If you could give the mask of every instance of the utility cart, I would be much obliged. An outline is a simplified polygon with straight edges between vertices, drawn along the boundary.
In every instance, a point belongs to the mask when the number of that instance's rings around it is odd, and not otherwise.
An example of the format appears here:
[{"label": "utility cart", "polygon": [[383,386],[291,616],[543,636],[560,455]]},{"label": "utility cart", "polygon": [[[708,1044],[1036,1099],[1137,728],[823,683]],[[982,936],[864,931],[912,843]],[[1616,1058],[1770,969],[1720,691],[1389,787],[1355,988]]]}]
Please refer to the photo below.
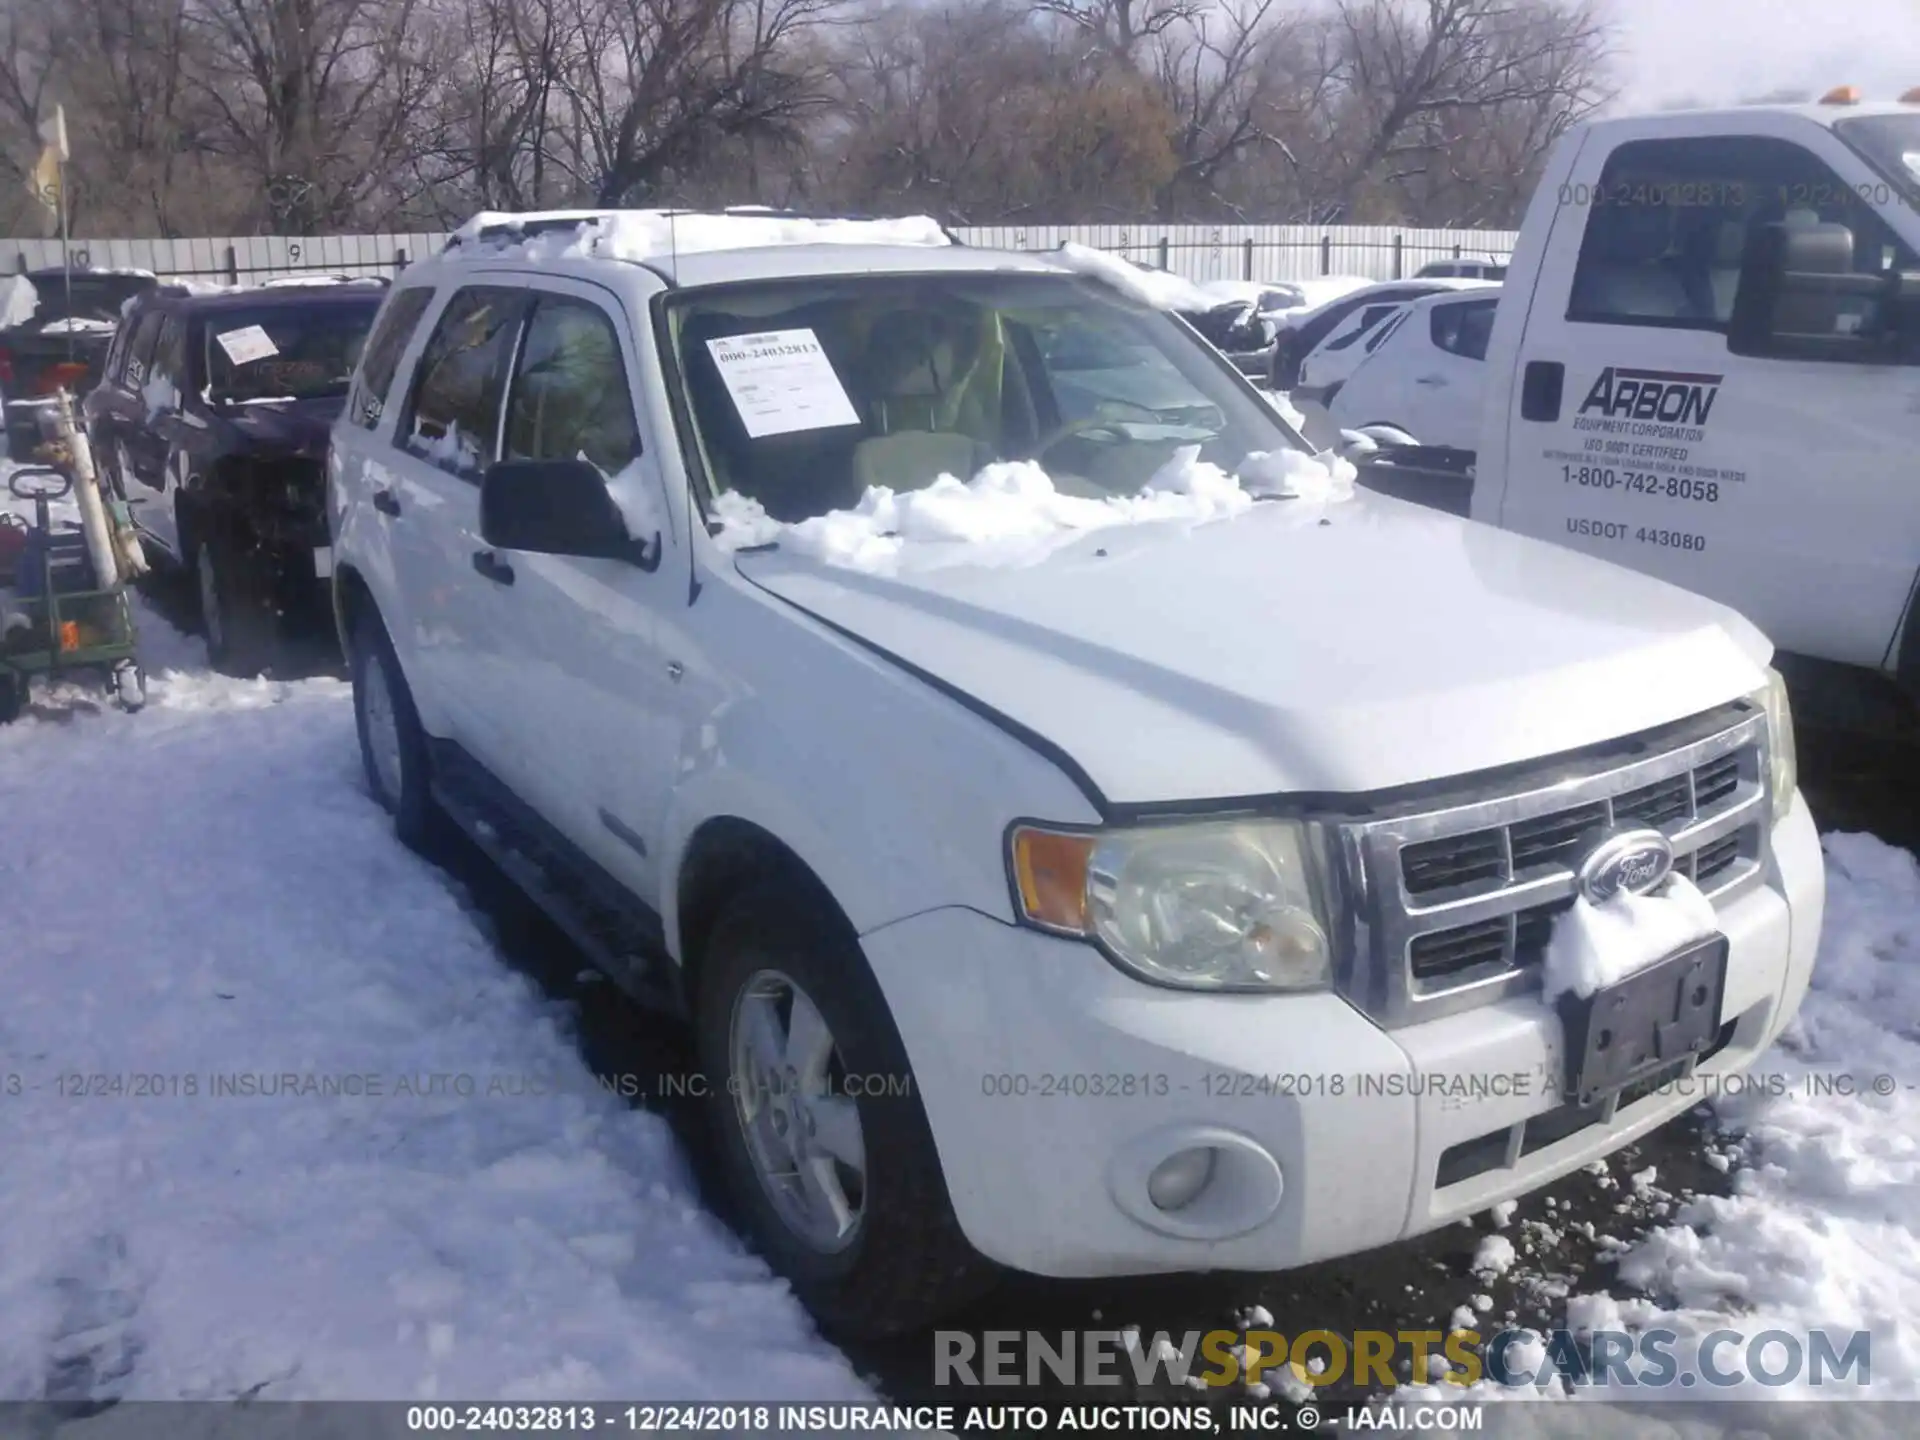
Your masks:
[{"label": "utility cart", "polygon": [[0,724],[16,719],[27,703],[31,678],[91,670],[103,676],[107,688],[124,710],[139,710],[146,700],[146,682],[136,655],[136,634],[128,587],[115,572],[102,578],[81,525],[52,523],[50,504],[73,493],[73,475],[45,465],[16,469],[7,480],[13,497],[33,502],[33,523],[29,526],[17,515],[0,515]]}]

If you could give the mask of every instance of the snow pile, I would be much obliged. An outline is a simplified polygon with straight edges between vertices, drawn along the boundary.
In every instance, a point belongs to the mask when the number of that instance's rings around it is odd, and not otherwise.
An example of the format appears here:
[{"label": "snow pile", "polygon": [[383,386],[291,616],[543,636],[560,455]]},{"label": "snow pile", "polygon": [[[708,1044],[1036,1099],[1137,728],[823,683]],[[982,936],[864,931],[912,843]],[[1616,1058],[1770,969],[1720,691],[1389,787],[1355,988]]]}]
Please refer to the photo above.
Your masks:
[{"label": "snow pile", "polygon": [[179,398],[177,387],[164,373],[156,373],[143,384],[140,390],[146,416],[150,419],[177,406]]},{"label": "snow pile", "polygon": [[[647,210],[605,212],[554,212],[550,214],[478,213],[455,233],[454,240],[462,244],[496,244],[534,260],[596,257],[632,261],[656,260],[679,254],[810,244],[946,246],[952,243],[937,221],[925,216],[870,220],[810,219],[767,213],[708,214]],[[549,230],[527,236],[483,237],[484,229],[546,220],[576,220],[574,228]]]},{"label": "snow pile", "polygon": [[1292,403],[1289,392],[1262,389],[1261,393],[1272,408],[1276,410],[1284,421],[1297,431],[1304,432],[1306,421],[1305,415]]},{"label": "snow pile", "polygon": [[337,286],[383,287],[386,282],[383,278],[340,274],[314,274],[277,277],[260,283],[259,288],[269,288]]},{"label": "snow pile", "polygon": [[1691,881],[1678,873],[1669,876],[1660,892],[1642,895],[1624,891],[1596,906],[1581,895],[1554,923],[1542,970],[1543,995],[1549,1003],[1564,993],[1584,998],[1662,960],[1691,943],[1712,936],[1719,926],[1713,905]]},{"label": "snow pile", "polygon": [[38,293],[31,281],[24,275],[12,274],[0,281],[0,329],[8,329],[27,323],[37,312],[39,301]]},{"label": "snow pile", "polygon": [[1331,303],[1356,291],[1381,282],[1365,277],[1347,275],[1343,276],[1324,276],[1290,282],[1303,292],[1303,303],[1296,313],[1305,313]]},{"label": "snow pile", "polygon": [[[1825,834],[1827,897],[1819,957],[1799,1016],[1741,1084],[1710,1096],[1717,1118],[1745,1152],[1730,1195],[1701,1197],[1679,1209],[1673,1221],[1617,1255],[1619,1280],[1648,1299],[1594,1293],[1572,1296],[1551,1324],[1578,1332],[1667,1330],[1676,1374],[1669,1386],[1577,1386],[1570,1398],[1614,1401],[1825,1399],[1911,1402],[1920,1398],[1920,1093],[1920,866],[1912,855],[1866,834]],[[1762,1428],[1775,1435],[1891,1437],[1911,1432],[1911,1420],[1897,1409],[1808,1408],[1805,1428],[1770,1410]],[[1397,1404],[1570,1397],[1559,1378],[1538,1387],[1408,1387],[1394,1393]],[[1723,1426],[1696,1410],[1675,1430],[1638,1405],[1620,1413],[1632,1424],[1618,1434],[1720,1437],[1747,1433],[1744,1407],[1730,1407]],[[1869,1334],[1870,1386],[1860,1387],[1858,1369],[1816,1388],[1807,1383],[1813,1332],[1822,1332],[1833,1355],[1842,1355],[1857,1331]],[[1797,1377],[1784,1385],[1762,1384],[1749,1371],[1749,1341],[1768,1332],[1791,1334],[1801,1351]],[[1547,1368],[1544,1344],[1521,1343],[1508,1350],[1509,1369],[1523,1375]],[[1730,1386],[1701,1376],[1698,1363],[1704,1341],[1727,1330],[1741,1337],[1710,1352],[1718,1373],[1740,1378]],[[1539,1434],[1610,1435],[1571,1416],[1564,1426],[1545,1421]],[[1782,1368],[1788,1349],[1776,1338],[1763,1353],[1762,1365]],[[1647,1362],[1633,1358],[1626,1368],[1651,1375]],[[1635,1189],[1650,1188],[1651,1173],[1634,1176]]]},{"label": "snow pile", "polygon": [[923,488],[901,493],[887,487],[869,487],[855,506],[789,525],[777,523],[753,499],[729,492],[714,505],[722,548],[736,550],[773,543],[832,565],[882,574],[902,568],[936,568],[950,564],[1027,564],[1077,534],[1118,525],[1163,521],[1201,523],[1242,513],[1262,498],[1336,502],[1351,497],[1357,472],[1343,459],[1288,450],[1250,454],[1235,475],[1200,459],[1197,445],[1179,449],[1136,496],[1093,498],[1061,494],[1046,471],[1031,461],[995,462],[966,481],[945,473]]},{"label": "snow pile", "polygon": [[1121,257],[1069,241],[1057,253],[1057,259],[1069,269],[1103,282],[1135,302],[1152,308],[1171,311],[1208,311],[1231,302],[1174,273],[1147,269]]},{"label": "snow pile", "polygon": [[[178,288],[193,296],[205,296],[229,294],[256,287],[211,280],[194,276],[173,276],[165,279],[162,283],[168,286]],[[140,297],[131,297],[122,307],[122,315]]]},{"label": "snow pile", "polygon": [[1800,1017],[1757,1069],[1778,1071],[1777,1083],[1721,1099],[1716,1106],[1723,1120],[1744,1133],[1752,1168],[1738,1172],[1733,1196],[1703,1198],[1681,1212],[1677,1226],[1651,1234],[1621,1260],[1624,1281],[1672,1304],[1581,1296],[1568,1309],[1579,1324],[1663,1325],[1696,1339],[1717,1328],[1826,1330],[1839,1349],[1853,1330],[1872,1332],[1872,1399],[1920,1399],[1920,1141],[1920,869],[1912,855],[1864,834],[1826,835],[1828,893],[1820,956]]},{"label": "snow pile", "polygon": [[[664,530],[666,521],[664,516],[658,475],[642,457],[637,457],[618,473],[606,477],[607,488],[621,515],[631,538],[645,541]],[[592,464],[583,451],[577,458]]]},{"label": "snow pile", "polygon": [[70,316],[50,321],[40,329],[42,334],[94,334],[114,331],[117,327],[117,321],[93,316]]},{"label": "snow pile", "polygon": [[138,622],[153,695],[145,713],[123,716],[74,686],[35,689],[47,716],[0,728],[0,894],[28,901],[32,916],[7,927],[0,1065],[0,1400],[217,1399],[874,1400],[780,1282],[705,1210],[667,1122],[608,1093],[583,1064],[567,1012],[501,959],[454,881],[398,845],[361,779],[348,687],[337,681],[232,681],[207,673],[203,649],[144,606]]},{"label": "snow pile", "polygon": [[[1235,280],[1201,281],[1201,288],[1221,303],[1237,301],[1253,306],[1264,316],[1282,314],[1299,307],[1299,297],[1302,292],[1299,283],[1286,281],[1270,282]],[[1268,296],[1277,296],[1287,303],[1275,305],[1262,305]]]},{"label": "snow pile", "polygon": [[457,423],[450,425],[446,431],[437,436],[429,436],[417,418],[409,442],[409,447],[413,453],[436,465],[451,465],[459,469],[478,469],[483,465],[484,459],[478,442],[472,437],[462,433]]}]

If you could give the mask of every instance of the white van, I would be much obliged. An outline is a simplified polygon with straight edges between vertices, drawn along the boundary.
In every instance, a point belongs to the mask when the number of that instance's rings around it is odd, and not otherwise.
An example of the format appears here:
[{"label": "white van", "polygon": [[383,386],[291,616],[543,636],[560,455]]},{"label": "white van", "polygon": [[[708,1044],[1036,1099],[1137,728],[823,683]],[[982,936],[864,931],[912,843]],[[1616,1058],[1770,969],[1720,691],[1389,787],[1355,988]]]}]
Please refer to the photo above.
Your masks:
[{"label": "white van", "polygon": [[1598,122],[1571,133],[1554,155],[1525,219],[1491,338],[1472,517],[1591,552],[1667,579],[1740,609],[1788,653],[1887,673],[1920,694],[1920,624],[1912,623],[1920,565],[1920,212],[1920,91],[1898,104],[1865,104],[1846,88],[1813,105],[1670,113]]}]

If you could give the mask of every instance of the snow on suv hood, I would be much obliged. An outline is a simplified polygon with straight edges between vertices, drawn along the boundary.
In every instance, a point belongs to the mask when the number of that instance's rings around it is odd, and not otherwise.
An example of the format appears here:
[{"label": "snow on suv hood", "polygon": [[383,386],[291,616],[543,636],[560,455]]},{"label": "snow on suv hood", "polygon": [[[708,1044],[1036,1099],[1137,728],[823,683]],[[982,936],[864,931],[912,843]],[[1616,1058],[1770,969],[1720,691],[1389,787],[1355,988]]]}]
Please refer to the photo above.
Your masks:
[{"label": "snow on suv hood", "polygon": [[1173,803],[1287,792],[1360,792],[1463,774],[1617,738],[1720,705],[1762,684],[1769,643],[1735,612],[1662,582],[1558,547],[1364,492],[1343,505],[1277,500],[1226,521],[1130,524],[1084,534],[1027,566],[958,565],[877,575],[778,550],[740,552],[734,560],[749,581],[963,693],[1067,753],[1111,804]]}]

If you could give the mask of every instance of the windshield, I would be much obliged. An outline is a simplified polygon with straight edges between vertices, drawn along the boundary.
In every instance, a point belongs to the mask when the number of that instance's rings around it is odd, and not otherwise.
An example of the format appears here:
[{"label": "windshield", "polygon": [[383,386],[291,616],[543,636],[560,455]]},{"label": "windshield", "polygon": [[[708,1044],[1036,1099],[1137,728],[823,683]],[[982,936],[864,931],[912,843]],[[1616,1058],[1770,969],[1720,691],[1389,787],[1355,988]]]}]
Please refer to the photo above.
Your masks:
[{"label": "windshield", "polygon": [[271,400],[325,398],[344,395],[381,297],[375,296],[363,300],[225,310],[208,315],[205,322],[205,372],[209,399],[230,403]]},{"label": "windshield", "polygon": [[1061,494],[1098,499],[1133,495],[1180,451],[1230,471],[1256,452],[1302,450],[1302,444],[1219,357],[1167,314],[1134,305],[1101,284],[1076,277],[983,275],[857,276],[727,286],[671,298],[666,322],[713,495],[735,494],[757,502],[773,520],[791,524],[855,506],[871,486],[902,492],[923,489],[946,473],[964,481],[996,461],[1038,462]]},{"label": "windshield", "polygon": [[1838,122],[1834,129],[1843,141],[1860,154],[1893,184],[1897,191],[1910,201],[1920,200],[1920,115],[1897,114],[1859,117]]}]

